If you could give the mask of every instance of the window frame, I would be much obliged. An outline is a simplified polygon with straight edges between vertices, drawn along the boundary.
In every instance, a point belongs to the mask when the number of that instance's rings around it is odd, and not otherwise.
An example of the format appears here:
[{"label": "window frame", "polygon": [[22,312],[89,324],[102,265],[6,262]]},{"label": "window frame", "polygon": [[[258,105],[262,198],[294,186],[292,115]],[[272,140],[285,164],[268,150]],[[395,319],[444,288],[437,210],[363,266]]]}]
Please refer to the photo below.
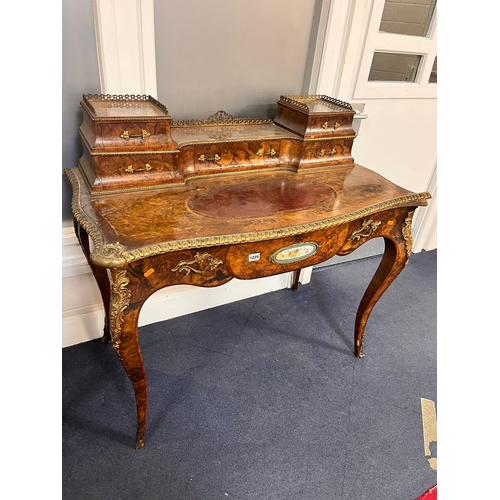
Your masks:
[{"label": "window frame", "polygon": [[[437,83],[430,83],[429,79],[437,52],[437,4],[434,10],[426,37],[379,32],[380,25],[384,7],[386,0],[374,0],[368,23],[368,28],[356,84],[353,99],[387,98],[437,98]],[[413,54],[422,56],[421,62],[418,69],[415,82],[368,81],[374,52],[380,52],[402,54]]]}]

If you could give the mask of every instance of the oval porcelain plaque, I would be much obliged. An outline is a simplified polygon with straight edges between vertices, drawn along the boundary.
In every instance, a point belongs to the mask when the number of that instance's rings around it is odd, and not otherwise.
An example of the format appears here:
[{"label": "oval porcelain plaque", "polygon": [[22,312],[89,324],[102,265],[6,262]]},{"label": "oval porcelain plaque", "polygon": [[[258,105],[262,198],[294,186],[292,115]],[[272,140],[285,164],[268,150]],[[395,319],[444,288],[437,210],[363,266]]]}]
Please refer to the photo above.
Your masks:
[{"label": "oval porcelain plaque", "polygon": [[306,242],[292,245],[281,249],[275,252],[270,256],[270,260],[278,264],[285,264],[294,262],[299,261],[315,254],[319,247],[316,243],[310,242]]}]

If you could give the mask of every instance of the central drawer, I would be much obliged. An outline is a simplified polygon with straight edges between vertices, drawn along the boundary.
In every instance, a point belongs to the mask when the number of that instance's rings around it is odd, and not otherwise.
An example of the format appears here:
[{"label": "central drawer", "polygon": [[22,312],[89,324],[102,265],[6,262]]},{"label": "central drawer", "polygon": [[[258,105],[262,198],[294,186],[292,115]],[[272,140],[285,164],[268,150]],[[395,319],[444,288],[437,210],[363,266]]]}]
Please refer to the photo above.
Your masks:
[{"label": "central drawer", "polygon": [[322,230],[314,231],[309,233],[260,242],[245,243],[233,245],[229,248],[226,257],[226,267],[233,276],[239,279],[251,279],[288,272],[318,264],[334,256],[344,243],[347,232],[347,224]]},{"label": "central drawer", "polygon": [[194,167],[196,174],[201,174],[214,173],[224,169],[244,170],[249,168],[260,167],[272,167],[280,164],[280,140],[257,140],[253,141],[223,142],[213,144],[194,144]]}]

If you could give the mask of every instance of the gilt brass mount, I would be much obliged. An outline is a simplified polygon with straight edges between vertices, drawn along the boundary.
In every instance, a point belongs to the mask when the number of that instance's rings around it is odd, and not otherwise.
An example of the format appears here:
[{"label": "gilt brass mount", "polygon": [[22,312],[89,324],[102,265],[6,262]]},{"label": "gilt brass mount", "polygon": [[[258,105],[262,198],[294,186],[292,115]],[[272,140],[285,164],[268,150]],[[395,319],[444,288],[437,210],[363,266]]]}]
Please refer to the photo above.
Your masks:
[{"label": "gilt brass mount", "polygon": [[215,154],[213,158],[206,158],[205,155],[202,154],[198,159],[199,162],[211,161],[216,162],[220,160],[222,158],[217,154]]},{"label": "gilt brass mount", "polygon": [[278,154],[272,147],[268,153],[266,153],[262,150],[264,149],[260,149],[256,154],[258,156],[262,156],[267,155],[273,157],[277,155]]},{"label": "gilt brass mount", "polygon": [[323,156],[327,155],[331,156],[336,154],[336,151],[333,147],[330,151],[324,150],[326,149],[320,149],[322,150],[318,151],[318,156]]},{"label": "gilt brass mount", "polygon": [[340,124],[337,122],[334,123],[330,125],[328,121],[327,121],[323,123],[322,128],[326,130],[328,127],[332,127],[332,128],[336,129],[340,127]]},{"label": "gilt brass mount", "polygon": [[362,225],[360,229],[354,231],[349,238],[349,241],[357,242],[362,238],[368,237],[374,233],[381,224],[381,221],[374,221],[370,219],[363,221]]},{"label": "gilt brass mount", "polygon": [[152,135],[145,130],[141,130],[141,134],[130,134],[128,130],[124,130],[122,134],[120,134],[120,137],[128,141],[131,137],[141,137],[143,140]]},{"label": "gilt brass mount", "polygon": [[[196,252],[193,260],[181,260],[175,267],[170,270],[173,272],[184,272],[187,276],[192,272],[199,274],[203,274],[205,272],[209,270],[214,270],[223,263],[220,259],[212,257],[209,253],[205,252],[205,253]],[[198,268],[192,267],[193,264],[198,264]],[[206,264],[204,266],[200,265],[206,260]]]},{"label": "gilt brass mount", "polygon": [[129,165],[125,170],[125,172],[130,173],[132,173],[144,171],[149,171],[153,169],[153,168],[150,164],[146,163],[144,168],[138,169],[134,169],[132,165]]}]

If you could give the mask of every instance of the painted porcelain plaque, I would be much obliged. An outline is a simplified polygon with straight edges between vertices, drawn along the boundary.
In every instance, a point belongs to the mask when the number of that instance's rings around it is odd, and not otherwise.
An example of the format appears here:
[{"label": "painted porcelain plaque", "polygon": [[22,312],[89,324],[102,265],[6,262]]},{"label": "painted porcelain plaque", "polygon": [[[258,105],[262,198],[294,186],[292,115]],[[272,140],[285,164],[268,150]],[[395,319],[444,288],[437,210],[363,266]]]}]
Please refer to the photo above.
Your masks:
[{"label": "painted porcelain plaque", "polygon": [[305,243],[301,243],[292,245],[281,249],[274,253],[270,256],[270,260],[276,263],[281,264],[285,264],[294,262],[299,261],[315,254],[319,248],[317,244],[310,242]]}]

